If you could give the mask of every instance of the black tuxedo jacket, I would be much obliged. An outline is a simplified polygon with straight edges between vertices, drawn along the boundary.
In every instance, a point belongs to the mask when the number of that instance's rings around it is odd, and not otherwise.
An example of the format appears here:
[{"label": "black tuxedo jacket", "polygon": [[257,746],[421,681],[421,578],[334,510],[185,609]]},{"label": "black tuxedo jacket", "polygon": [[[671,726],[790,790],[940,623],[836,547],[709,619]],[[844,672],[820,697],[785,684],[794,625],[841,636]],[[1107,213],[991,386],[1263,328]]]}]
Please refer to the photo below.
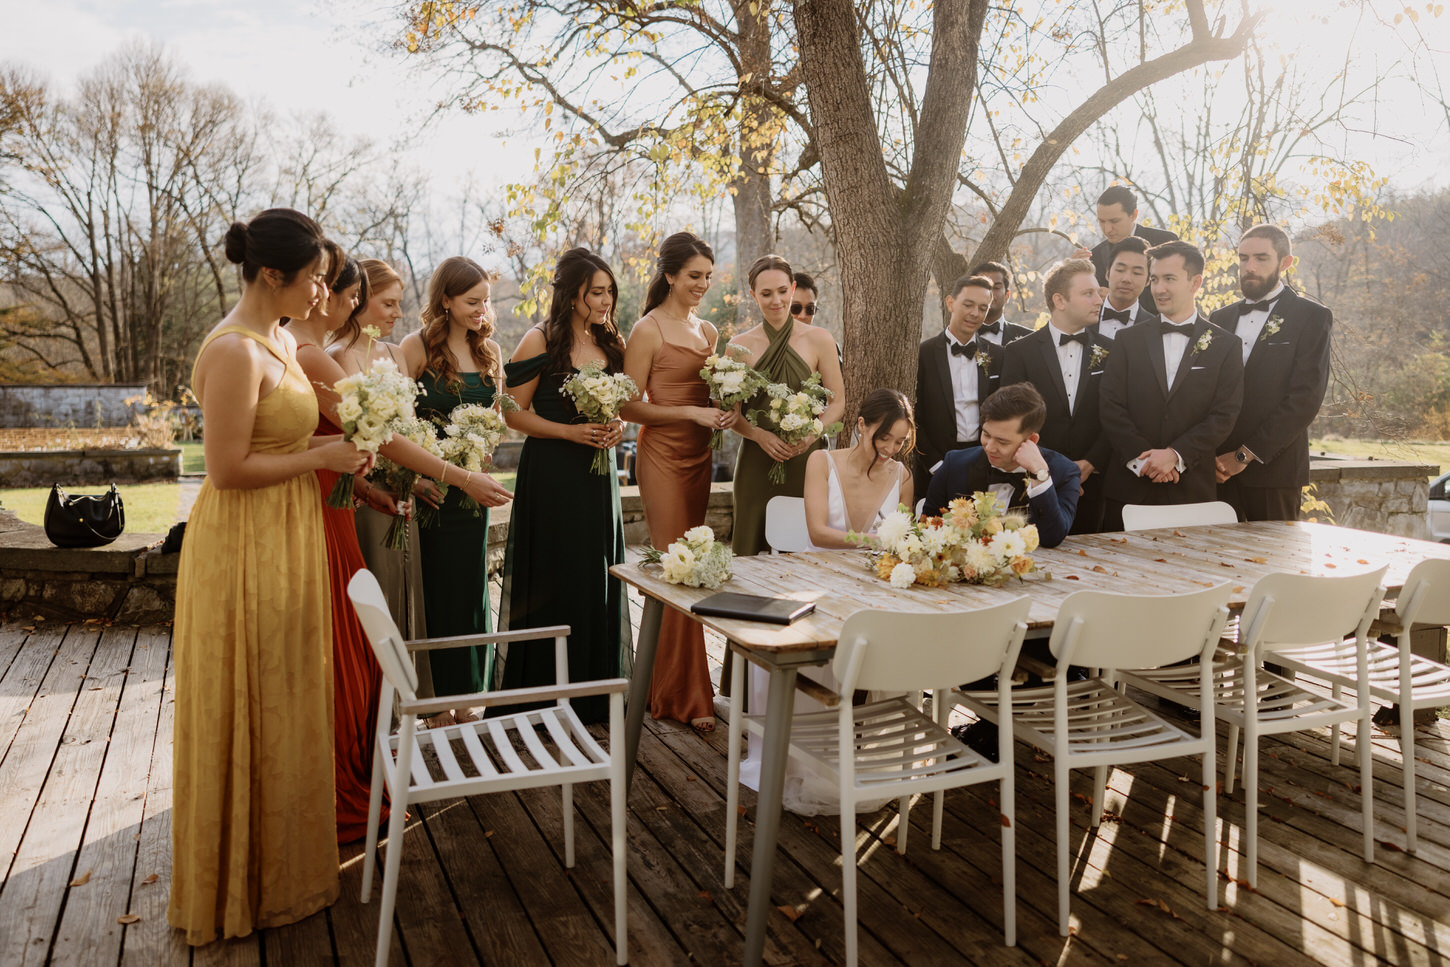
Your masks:
[{"label": "black tuxedo jacket", "polygon": [[[1239,415],[1243,394],[1242,345],[1236,337],[1199,315],[1172,387],[1167,386],[1162,336],[1157,326],[1136,325],[1119,333],[1103,374],[1099,401],[1103,427],[1113,451],[1105,472],[1104,495],[1109,501],[1149,504],[1187,503],[1216,500],[1215,458]],[[1177,484],[1156,483],[1130,473],[1125,464],[1146,450],[1166,447],[1176,450],[1186,466]]]},{"label": "black tuxedo jacket", "polygon": [[[1095,267],[1099,284],[1104,286],[1108,285],[1107,274],[1111,264],[1110,257],[1113,245],[1104,239],[1091,249],[1091,259]],[[1150,248],[1164,242],[1177,240],[1178,236],[1170,231],[1137,224],[1133,234],[1144,239]],[[1146,285],[1140,296],[1139,303],[1142,308],[1156,313],[1156,304],[1149,289]]]},{"label": "black tuxedo jacket", "polygon": [[[1104,367],[1114,345],[1113,340],[1098,335],[1094,327],[1090,327],[1091,343],[1085,348],[1075,410],[1070,411],[1053,330],[1046,325],[1006,348],[1001,386],[1030,381],[1044,398],[1047,406],[1047,417],[1042,429],[1039,443],[1074,460],[1088,460],[1098,472],[1105,470],[1110,457],[1110,444],[1102,429],[1099,407],[1099,397]],[[1098,365],[1090,365],[1095,355],[1099,357]]]},{"label": "black tuxedo jacket", "polygon": [[[1047,548],[1057,547],[1068,534],[1074,519],[1080,493],[1080,472],[1072,459],[1043,447],[1041,452],[1048,465],[1052,485],[1036,496],[1027,498],[1028,522],[1037,526],[1040,546]],[[956,450],[947,456],[940,470],[933,478],[924,498],[923,514],[937,517],[952,499],[961,496],[971,496],[970,475],[975,464],[987,463],[986,452],[980,447]]]},{"label": "black tuxedo jacket", "polygon": [[[1243,404],[1237,422],[1219,450],[1224,453],[1243,445],[1263,462],[1252,462],[1235,478],[1247,487],[1300,488],[1309,482],[1308,427],[1318,413],[1326,391],[1330,368],[1331,310],[1317,302],[1284,287],[1244,366]],[[1210,320],[1230,332],[1236,331],[1242,300],[1215,312]],[[1275,320],[1279,321],[1278,332],[1268,332]]]},{"label": "black tuxedo jacket", "polygon": [[[953,386],[948,359],[949,352],[947,335],[943,332],[922,342],[919,349],[915,406],[917,462],[917,486],[924,488],[931,468],[959,443],[975,443],[979,433],[975,427],[970,440],[958,441]],[[1002,372],[1004,349],[993,344],[977,339],[979,363],[984,353],[988,362],[977,372],[978,405],[999,387]]]}]

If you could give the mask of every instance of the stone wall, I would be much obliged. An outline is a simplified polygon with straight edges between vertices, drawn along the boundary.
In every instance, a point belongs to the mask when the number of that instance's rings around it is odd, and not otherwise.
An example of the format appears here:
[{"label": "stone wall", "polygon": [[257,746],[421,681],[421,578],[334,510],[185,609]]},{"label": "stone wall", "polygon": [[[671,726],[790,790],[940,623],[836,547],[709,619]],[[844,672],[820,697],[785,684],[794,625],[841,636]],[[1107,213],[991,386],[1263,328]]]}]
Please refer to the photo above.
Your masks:
[{"label": "stone wall", "polygon": [[47,487],[58,482],[65,489],[109,484],[175,480],[181,472],[182,451],[178,448],[138,448],[129,450],[93,449],[87,450],[0,452],[0,488]]},{"label": "stone wall", "polygon": [[1318,496],[1330,506],[1334,523],[1344,526],[1407,537],[1424,539],[1429,537],[1427,518],[1429,480],[1440,473],[1437,466],[1387,461],[1316,456],[1311,462],[1311,481]]},{"label": "stone wall", "polygon": [[131,424],[133,408],[124,401],[146,393],[146,384],[60,384],[54,385],[12,384],[0,386],[0,427],[8,428],[85,427],[122,427]]}]

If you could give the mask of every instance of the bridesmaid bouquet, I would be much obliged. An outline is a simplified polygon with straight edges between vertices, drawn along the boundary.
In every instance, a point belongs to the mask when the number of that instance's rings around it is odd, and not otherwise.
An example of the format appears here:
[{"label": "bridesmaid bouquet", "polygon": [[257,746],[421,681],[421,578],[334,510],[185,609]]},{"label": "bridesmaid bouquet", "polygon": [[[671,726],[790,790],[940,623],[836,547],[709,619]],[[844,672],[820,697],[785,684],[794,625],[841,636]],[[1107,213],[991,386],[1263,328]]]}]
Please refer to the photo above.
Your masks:
[{"label": "bridesmaid bouquet", "polygon": [[702,525],[687,530],[680,540],[672,543],[662,552],[648,545],[644,547],[644,559],[640,566],[661,565],[664,579],[669,583],[714,589],[731,577],[732,552],[729,545],[716,541],[711,527]]},{"label": "bridesmaid bouquet", "polygon": [[[398,418],[412,415],[414,400],[419,390],[418,384],[410,377],[400,372],[392,360],[375,360],[366,371],[339,379],[332,389],[339,395],[338,416],[345,439],[361,450],[374,454],[393,438],[392,422]],[[348,474],[340,476],[327,500],[328,506],[339,508],[351,506],[355,478]]]},{"label": "bridesmaid bouquet", "polygon": [[[391,426],[394,435],[404,437],[436,456],[444,456],[431,423],[413,414],[408,414],[392,421]],[[396,494],[400,503],[410,498],[414,485],[421,475],[417,472],[380,457],[377,466],[377,476],[386,488]],[[396,550],[406,550],[408,542],[407,516],[399,512],[394,518],[381,545]]]},{"label": "bridesmaid bouquet", "polygon": [[[887,515],[877,528],[876,539],[881,550],[869,552],[871,569],[897,589],[917,584],[933,588],[959,581],[1000,587],[1011,577],[1019,578],[1037,569],[1030,555],[1038,546],[1038,531],[1020,512],[1006,512],[996,494],[980,491],[971,497],[953,498],[942,517],[914,516],[903,507]],[[850,539],[863,543],[870,538],[852,533]]]},{"label": "bridesmaid bouquet", "polygon": [[[782,383],[769,383],[764,387],[770,404],[764,409],[750,411],[746,417],[752,425],[770,430],[789,446],[795,446],[809,439],[840,431],[842,423],[838,421],[826,427],[819,418],[826,408],[833,393],[822,385],[820,373],[813,373],[797,391]],[[786,480],[786,469],[784,463],[776,461],[770,469],[767,479],[774,484],[783,484]]]},{"label": "bridesmaid bouquet", "polygon": [[[639,395],[638,385],[624,373],[609,374],[596,362],[590,362],[563,383],[562,392],[573,400],[577,410],[590,423],[606,425],[616,419],[622,406]],[[604,449],[597,449],[591,468],[594,473],[605,476],[613,472],[612,461]]]},{"label": "bridesmaid bouquet", "polygon": [[[737,346],[730,346],[725,353],[710,354],[699,374],[709,387],[711,396],[721,410],[728,410],[752,398],[770,383],[765,376],[731,354],[744,351]],[[723,430],[717,429],[712,432],[709,445],[712,450],[719,450],[723,445]]]},{"label": "bridesmaid bouquet", "polygon": [[[444,435],[438,442],[445,460],[466,472],[483,473],[491,464],[492,455],[508,429],[502,414],[519,408],[509,394],[498,394],[493,407],[480,404],[464,404],[454,408],[450,416],[450,422],[443,427]],[[477,515],[481,511],[478,503],[465,493],[462,499],[463,505]]]}]

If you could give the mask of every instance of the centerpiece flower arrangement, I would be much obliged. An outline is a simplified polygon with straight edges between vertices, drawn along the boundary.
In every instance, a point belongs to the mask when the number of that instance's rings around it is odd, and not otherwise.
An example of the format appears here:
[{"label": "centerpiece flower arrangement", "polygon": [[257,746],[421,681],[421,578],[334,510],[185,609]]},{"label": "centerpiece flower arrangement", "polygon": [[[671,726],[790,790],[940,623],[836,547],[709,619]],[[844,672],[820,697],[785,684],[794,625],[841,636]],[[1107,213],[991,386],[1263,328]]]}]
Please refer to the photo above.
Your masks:
[{"label": "centerpiece flower arrangement", "polygon": [[[400,372],[392,359],[380,359],[373,362],[365,371],[341,378],[331,389],[340,397],[337,412],[344,438],[363,451],[375,454],[393,438],[393,420],[412,415],[414,402],[420,387],[410,376]],[[338,508],[351,506],[354,486],[353,474],[340,475],[327,500],[329,506]]]},{"label": "centerpiece flower arrangement", "polygon": [[[729,346],[724,353],[710,354],[699,374],[709,387],[711,397],[721,410],[729,410],[753,397],[770,383],[767,378],[735,355],[745,351],[737,346]],[[723,430],[717,429],[712,432],[709,445],[712,450],[719,450],[723,445]]]},{"label": "centerpiece flower arrangement", "polygon": [[[563,393],[572,399],[578,412],[589,423],[607,425],[617,418],[621,407],[639,394],[638,385],[624,373],[609,374],[596,362],[590,362],[565,381],[561,388]],[[597,449],[591,467],[594,473],[604,475],[613,472],[612,459],[604,449]]]},{"label": "centerpiece flower arrangement", "polygon": [[[955,582],[1001,586],[1011,579],[1038,570],[1030,555],[1038,546],[1037,529],[1019,512],[1005,510],[996,494],[978,491],[971,498],[955,497],[940,517],[913,515],[903,507],[885,516],[875,532],[879,550],[868,551],[872,569],[895,588],[906,588],[916,584],[937,588]],[[861,543],[869,538],[854,533],[850,538]]]},{"label": "centerpiece flower arrangement", "polygon": [[732,551],[728,544],[717,541],[710,527],[702,525],[687,530],[679,541],[672,542],[664,552],[646,545],[641,566],[658,565],[662,567],[664,579],[669,583],[714,589],[731,577]]},{"label": "centerpiece flower arrangement", "polygon": [[[789,446],[795,446],[811,438],[839,432],[843,425],[839,420],[825,427],[820,419],[833,393],[822,385],[820,373],[813,373],[797,391],[782,383],[768,383],[764,389],[769,401],[765,409],[750,410],[746,417],[752,425],[770,430]],[[767,473],[770,483],[783,484],[786,480],[785,464],[777,460]]]}]

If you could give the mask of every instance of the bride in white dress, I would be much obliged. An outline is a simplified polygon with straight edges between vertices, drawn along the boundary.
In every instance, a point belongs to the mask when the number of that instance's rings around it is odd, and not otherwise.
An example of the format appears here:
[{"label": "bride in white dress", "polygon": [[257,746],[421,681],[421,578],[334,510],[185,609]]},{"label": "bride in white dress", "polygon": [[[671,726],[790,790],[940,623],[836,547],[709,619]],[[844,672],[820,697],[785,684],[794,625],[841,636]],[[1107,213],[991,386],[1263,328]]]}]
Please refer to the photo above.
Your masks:
[{"label": "bride in white dress", "polygon": [[[863,401],[849,448],[812,452],[807,464],[804,494],[806,522],[812,549],[825,550],[862,547],[847,540],[850,533],[873,537],[881,519],[902,504],[911,509],[915,497],[911,472],[899,458],[909,451],[915,434],[910,401],[896,390],[877,389]],[[839,799],[833,783],[811,772],[793,757],[788,767],[783,796],[784,808],[801,815],[833,814],[839,811]],[[741,781],[749,788],[758,789],[762,747],[759,737],[751,736],[748,755],[741,765]],[[750,701],[752,710],[765,708],[768,677],[759,668],[750,668]],[[838,685],[828,666],[803,668],[800,672],[833,689]],[[818,712],[823,706],[804,694],[796,694],[795,712]],[[858,812],[874,812],[891,800],[859,803]]]}]

